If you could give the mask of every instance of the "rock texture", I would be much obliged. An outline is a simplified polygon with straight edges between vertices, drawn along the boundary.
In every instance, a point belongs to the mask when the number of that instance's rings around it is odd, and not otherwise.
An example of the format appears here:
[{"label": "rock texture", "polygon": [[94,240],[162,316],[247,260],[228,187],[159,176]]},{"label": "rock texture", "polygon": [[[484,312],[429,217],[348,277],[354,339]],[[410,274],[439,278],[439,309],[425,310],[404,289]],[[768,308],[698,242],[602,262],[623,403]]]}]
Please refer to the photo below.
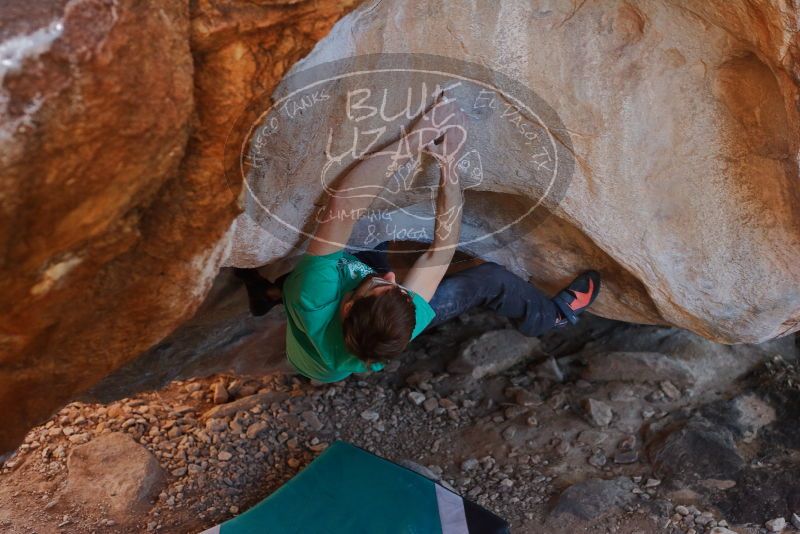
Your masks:
[{"label": "rock texture", "polygon": [[613,480],[591,479],[569,487],[560,496],[551,514],[557,516],[568,513],[587,521],[595,520],[605,514],[613,512],[615,508],[623,506],[634,499],[635,495],[631,493],[634,485],[629,478],[621,477]]},{"label": "rock texture", "polygon": [[67,461],[68,474],[66,494],[72,499],[80,503],[90,503],[101,506],[109,511],[109,515],[119,522],[124,522],[137,515],[146,512],[150,506],[150,500],[156,496],[166,481],[166,476],[156,457],[143,446],[137,443],[127,433],[113,432],[96,438],[88,443],[76,447],[71,453]]},{"label": "rock texture", "polygon": [[156,1],[51,0],[35,4],[11,0],[0,11],[0,311],[0,405],[5,415],[0,434],[0,452],[12,448],[31,425],[111,371],[163,338],[194,311],[208,290],[226,251],[223,237],[236,213],[236,186],[231,190],[223,175],[222,151],[230,125],[253,95],[272,88],[292,63],[304,56],[340,16],[357,2],[324,2]]},{"label": "rock texture", "polygon": [[459,356],[448,365],[447,371],[458,374],[468,374],[474,379],[480,379],[486,376],[499,373],[527,359],[544,355],[540,350],[540,343],[538,339],[526,337],[522,334],[516,331],[510,334],[502,329],[488,332],[466,344],[461,350]]},{"label": "rock texture", "polygon": [[[653,328],[589,316],[575,328],[553,330],[541,339],[542,349],[557,354],[564,382],[541,377],[536,361],[527,361],[477,380],[445,371],[462,346],[500,336],[497,317],[480,309],[419,336],[392,372],[371,373],[332,384],[315,385],[293,376],[263,372],[225,374],[146,384],[133,396],[98,402],[95,398],[68,404],[42,425],[31,429],[16,452],[0,464],[0,529],[4,532],[67,532],[77,534],[124,532],[200,532],[243,512],[280,487],[334,441],[343,440],[423,473],[511,522],[511,532],[561,534],[625,533],[726,534],[716,526],[754,534],[767,521],[800,511],[799,462],[800,348],[788,337],[750,348],[762,357],[737,364],[750,370],[743,380],[719,379],[677,399],[667,397],[645,376],[621,377],[620,381],[586,380],[579,374],[591,357],[581,349],[590,340],[615,346],[619,338],[651,337]],[[167,474],[165,485],[147,511],[111,518],[101,491],[76,503],[66,482],[74,477],[71,457],[94,446],[89,462],[110,455],[101,448],[110,434],[131,436],[130,448],[152,452]],[[194,333],[194,353],[219,364],[218,332],[185,324],[178,329]],[[599,399],[613,410],[612,422],[600,430],[580,416],[581,405]],[[248,313],[248,299],[242,290],[236,308],[243,319]],[[217,385],[230,392],[227,402],[214,404]],[[103,471],[125,481],[126,475],[112,463]],[[233,332],[229,335],[260,339],[261,332]],[[196,367],[197,363],[176,359],[171,367]],[[716,455],[741,458],[735,463],[713,459]],[[134,374],[131,370],[117,379],[127,385]],[[700,352],[692,356],[713,361],[716,355]],[[513,345],[516,333],[510,326],[504,331]]]},{"label": "rock texture", "polygon": [[[383,53],[433,53],[471,62],[514,78],[537,93],[556,112],[570,141],[575,166],[569,189],[551,217],[488,256],[527,274],[548,290],[556,290],[580,270],[593,266],[603,273],[607,287],[593,309],[600,314],[625,320],[676,325],[725,343],[762,341],[796,330],[800,319],[800,189],[798,185],[798,12],[795,3],[716,0],[700,4],[672,1],[612,2],[503,2],[473,3],[415,0],[402,2],[373,2],[348,15],[295,69],[300,70],[352,55]],[[299,228],[306,228],[319,193],[319,171],[325,161],[325,142],[331,130],[334,150],[352,141],[353,124],[311,109],[312,120],[296,120],[282,127],[267,156],[281,161],[277,177],[262,199],[272,210]],[[468,147],[481,149],[485,178],[468,192],[465,232],[481,224],[492,228],[503,215],[538,200],[540,190],[524,180],[530,171],[503,127],[482,115],[473,121]],[[244,265],[276,260],[292,243],[275,231],[260,232],[265,222],[257,206],[248,205],[248,213],[238,219],[231,262]],[[376,67],[383,59],[376,57],[369,66]],[[373,126],[372,118],[358,123]]]}]

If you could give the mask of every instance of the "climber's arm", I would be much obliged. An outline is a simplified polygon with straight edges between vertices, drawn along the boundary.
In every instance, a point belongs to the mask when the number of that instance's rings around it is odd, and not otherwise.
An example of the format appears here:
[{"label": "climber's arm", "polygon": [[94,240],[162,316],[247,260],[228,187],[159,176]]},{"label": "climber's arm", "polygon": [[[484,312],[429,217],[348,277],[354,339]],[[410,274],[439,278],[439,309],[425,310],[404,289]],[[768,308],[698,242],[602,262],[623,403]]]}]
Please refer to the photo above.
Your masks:
[{"label": "climber's arm", "polygon": [[[306,252],[313,255],[327,255],[341,250],[347,242],[358,219],[363,216],[377,195],[384,190],[385,184],[393,174],[387,170],[393,167],[393,163],[402,164],[409,159],[417,157],[422,147],[432,142],[438,134],[438,130],[433,124],[434,109],[441,103],[441,98],[436,98],[428,107],[423,114],[413,122],[408,134],[395,141],[373,151],[354,163],[334,181],[333,194],[328,193],[325,205],[317,214],[318,226]],[[398,159],[398,155],[402,153],[404,160]]]},{"label": "climber's arm", "polygon": [[441,166],[441,175],[436,204],[436,215],[433,241],[430,247],[417,259],[403,282],[404,286],[418,294],[427,301],[431,300],[438,286],[446,273],[454,255],[459,241],[463,204],[461,188],[457,177],[446,168]]},{"label": "climber's arm", "polygon": [[382,191],[389,177],[387,171],[391,162],[390,152],[398,148],[401,139],[381,149],[377,154],[370,155],[359,161],[334,182],[333,193],[328,193],[326,205],[317,213],[318,226],[306,252],[313,255],[326,255],[340,250],[349,239],[355,224],[360,217],[364,215],[378,193]]},{"label": "climber's arm", "polygon": [[432,245],[415,262],[404,281],[405,286],[419,295],[427,301],[431,300],[438,286],[445,275],[454,255],[459,241],[463,208],[463,198],[460,181],[456,171],[455,161],[466,141],[466,130],[464,126],[463,115],[458,109],[454,107],[454,119],[445,127],[444,140],[439,145],[433,144],[427,149],[439,162],[440,178],[436,202],[436,215]]}]

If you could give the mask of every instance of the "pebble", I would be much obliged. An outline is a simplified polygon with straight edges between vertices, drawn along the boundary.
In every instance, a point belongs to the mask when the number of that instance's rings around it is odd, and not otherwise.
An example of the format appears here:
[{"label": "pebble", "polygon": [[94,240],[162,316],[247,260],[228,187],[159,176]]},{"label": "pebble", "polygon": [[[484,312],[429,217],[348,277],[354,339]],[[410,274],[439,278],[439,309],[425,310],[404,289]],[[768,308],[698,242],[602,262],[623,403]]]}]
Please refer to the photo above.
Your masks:
[{"label": "pebble", "polygon": [[227,390],[230,395],[235,396],[238,394],[242,386],[242,382],[239,380],[234,380],[227,386]]},{"label": "pebble", "polygon": [[268,428],[268,423],[264,421],[259,421],[247,427],[246,434],[247,439],[254,439]]},{"label": "pebble", "polygon": [[516,433],[516,428],[513,426],[509,426],[503,430],[502,435],[503,439],[506,441],[510,441],[515,437]]},{"label": "pebble", "polygon": [[451,400],[447,398],[443,398],[439,400],[439,406],[447,410],[452,410],[457,408],[457,405]]},{"label": "pebble", "polygon": [[604,442],[608,437],[606,433],[600,431],[594,430],[583,430],[578,436],[578,441],[583,444],[593,447],[598,445]]},{"label": "pebble", "polygon": [[607,427],[611,422],[613,418],[613,413],[611,407],[607,404],[598,400],[589,398],[584,401],[583,406],[586,413],[587,417],[591,423],[599,427]]},{"label": "pebble", "polygon": [[408,394],[409,399],[417,406],[421,404],[426,401],[426,396],[422,393],[417,391],[413,391]]},{"label": "pebble", "polygon": [[700,525],[705,526],[712,522],[714,520],[713,515],[709,512],[704,512],[700,516],[695,517],[695,523]]},{"label": "pebble", "polygon": [[380,416],[377,412],[370,410],[366,410],[360,413],[362,418],[368,421],[373,422],[377,421],[380,417]]},{"label": "pebble", "polygon": [[202,466],[203,465],[193,464],[189,464],[188,467],[188,473],[191,475],[195,475],[205,470]]},{"label": "pebble", "polygon": [[681,392],[672,382],[668,381],[663,381],[659,384],[663,393],[671,400],[675,401],[681,398]]},{"label": "pebble", "polygon": [[225,386],[223,382],[216,382],[212,387],[212,402],[215,404],[222,404],[228,402],[230,396],[228,391]]},{"label": "pebble", "polygon": [[636,440],[635,436],[626,436],[619,442],[617,448],[621,451],[628,451],[633,450],[636,444]]},{"label": "pebble", "polygon": [[321,430],[324,426],[315,412],[308,410],[309,411],[304,411],[301,415],[303,419],[306,423],[312,430],[316,432]]},{"label": "pebble", "polygon": [[469,458],[471,459],[464,460],[461,465],[461,470],[465,472],[471,471],[477,468],[479,464],[478,460],[474,458]]},{"label": "pebble", "polygon": [[80,434],[76,434],[72,435],[68,438],[71,443],[78,444],[83,444],[88,442],[91,438],[90,434],[86,433],[82,433]]},{"label": "pebble", "polygon": [[532,407],[541,405],[542,401],[540,397],[526,390],[517,390],[514,397],[516,403],[520,406],[527,407]]},{"label": "pebble", "polygon": [[567,454],[568,451],[569,453],[570,447],[569,443],[565,440],[561,440],[560,442],[556,444],[555,449],[556,453],[563,455]]},{"label": "pebble", "polygon": [[321,443],[313,444],[308,447],[310,451],[317,452],[321,452],[328,448],[328,443],[322,442]]},{"label": "pebble", "polygon": [[633,450],[629,451],[620,451],[615,454],[614,459],[614,463],[619,464],[629,464],[634,463],[638,461],[638,452]]},{"label": "pebble", "polygon": [[551,356],[543,362],[533,367],[532,371],[534,372],[537,377],[546,378],[560,383],[564,381],[564,374],[559,365],[557,360]]},{"label": "pebble", "polygon": [[779,517],[766,522],[765,525],[770,532],[780,533],[786,526],[786,521],[783,517]]},{"label": "pebble", "polygon": [[430,412],[439,407],[439,404],[437,399],[432,397],[426,400],[423,404],[423,406],[426,412]]},{"label": "pebble", "polygon": [[238,435],[242,434],[244,430],[244,426],[242,424],[241,420],[237,419],[235,419],[229,423],[229,427],[232,432],[236,435]]},{"label": "pebble", "polygon": [[562,391],[558,391],[547,399],[547,405],[555,411],[562,409],[567,402],[566,394]]},{"label": "pebble", "polygon": [[605,455],[602,450],[598,449],[588,458],[588,463],[594,467],[599,468],[603,467],[607,463],[607,459]]},{"label": "pebble", "polygon": [[523,406],[515,405],[507,407],[504,411],[504,417],[508,420],[513,419],[522,414],[527,412],[529,409]]},{"label": "pebble", "polygon": [[227,461],[231,460],[233,456],[231,452],[225,451],[221,451],[217,456],[220,461]]}]

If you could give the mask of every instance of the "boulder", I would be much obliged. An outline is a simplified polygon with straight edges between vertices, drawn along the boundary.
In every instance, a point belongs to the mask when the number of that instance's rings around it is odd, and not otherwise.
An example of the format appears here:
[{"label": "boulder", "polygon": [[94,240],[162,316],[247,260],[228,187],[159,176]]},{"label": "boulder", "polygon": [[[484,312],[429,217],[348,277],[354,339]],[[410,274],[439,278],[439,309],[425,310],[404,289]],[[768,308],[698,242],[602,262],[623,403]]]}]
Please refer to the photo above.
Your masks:
[{"label": "boulder", "polygon": [[[350,162],[336,159],[354,145],[354,132],[370,132],[382,142],[400,127],[393,114],[404,109],[408,87],[416,106],[425,80],[431,88],[439,78],[477,77],[496,95],[509,86],[520,92],[497,100],[463,86],[453,91],[469,112],[467,150],[480,155],[464,161],[482,172],[468,177],[462,247],[506,265],[550,291],[559,290],[580,270],[594,267],[604,276],[604,289],[592,310],[600,315],[633,322],[676,325],[723,343],[759,342],[795,331],[800,327],[800,238],[800,190],[797,186],[799,134],[798,11],[795,5],[741,0],[711,0],[691,9],[675,2],[477,2],[414,0],[365,4],[341,20],[275,91],[276,100],[298,92],[285,114],[266,115],[252,150],[246,213],[240,216],[232,233],[232,264],[247,266],[273,262],[307,239],[329,170]],[[422,163],[422,172],[402,184],[392,181],[393,193],[382,206],[397,207],[368,221],[351,245],[367,246],[381,239],[413,234],[406,221],[428,210],[433,162]],[[340,77],[325,95],[308,89],[313,69],[325,69],[332,61],[370,54],[341,64],[372,72],[372,80],[359,78],[358,99],[348,99]],[[550,215],[500,234],[498,229],[543,199],[544,161],[537,156],[551,150],[556,194],[540,204]],[[535,113],[558,138],[551,146],[536,138],[537,153],[530,153],[509,122],[537,137]],[[384,54],[418,54],[384,85],[376,71],[402,60]],[[533,110],[512,103],[530,98]],[[449,58],[440,62],[421,55],[432,53]],[[495,240],[474,241],[496,231]],[[387,110],[382,105],[385,88],[389,93]]]},{"label": "boulder", "polygon": [[653,437],[647,444],[648,455],[655,472],[671,481],[696,481],[702,479],[736,479],[740,471],[745,467],[745,463],[736,446],[734,433],[726,426],[709,421],[702,417],[697,416],[668,428]]},{"label": "boulder", "polygon": [[222,154],[230,126],[254,94],[270,90],[292,63],[302,57],[356,1],[243,2],[239,0],[141,2],[137,1],[49,0],[35,3],[8,0],[0,10],[0,268],[0,408],[5,413],[0,435],[0,453],[15,446],[28,428],[110,372],[165,337],[192,314],[209,289],[227,250],[224,236],[236,214],[237,186],[225,180]]},{"label": "boulder", "polygon": [[634,500],[636,496],[632,491],[635,486],[631,479],[624,477],[609,480],[597,479],[590,479],[568,487],[559,497],[551,513],[553,518],[568,514],[582,521],[595,521]]},{"label": "boulder", "polygon": [[615,329],[588,342],[581,354],[588,364],[583,373],[583,378],[592,381],[623,381],[660,383],[666,380],[683,389],[689,388],[700,391],[741,378],[777,353],[791,360],[797,357],[798,351],[791,336],[756,345],[724,345],[710,341],[690,332],[671,328],[646,326],[635,330],[635,334],[626,328]]},{"label": "boulder", "polygon": [[505,329],[487,332],[468,342],[461,350],[459,356],[448,365],[447,370],[452,373],[470,375],[474,380],[500,373],[529,358],[544,355],[539,351],[540,341],[536,338],[527,337],[515,330]]},{"label": "boulder", "polygon": [[150,501],[158,494],[166,479],[164,472],[155,456],[125,433],[115,432],[97,437],[85,444],[75,447],[69,455],[67,464],[68,474],[65,494],[70,500],[78,505],[95,509],[104,508],[115,521],[123,524],[138,520],[146,513],[150,506]]},{"label": "boulder", "polygon": [[652,352],[611,351],[591,355],[588,359],[588,366],[582,374],[583,378],[589,381],[614,381],[657,382],[667,379],[678,385],[685,386],[693,385],[695,377],[685,363],[677,359],[661,353]]}]

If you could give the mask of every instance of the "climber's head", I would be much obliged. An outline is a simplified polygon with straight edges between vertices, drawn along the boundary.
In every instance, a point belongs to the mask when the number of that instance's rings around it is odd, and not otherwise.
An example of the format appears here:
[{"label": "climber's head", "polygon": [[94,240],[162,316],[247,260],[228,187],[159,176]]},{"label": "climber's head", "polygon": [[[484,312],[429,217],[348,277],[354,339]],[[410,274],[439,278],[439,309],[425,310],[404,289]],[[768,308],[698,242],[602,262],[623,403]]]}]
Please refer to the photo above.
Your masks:
[{"label": "climber's head", "polygon": [[383,275],[369,275],[355,289],[343,299],[340,310],[343,320],[344,339],[347,349],[365,362],[379,361],[384,362],[397,357],[405,348],[410,340],[411,334],[415,325],[415,309],[409,291],[396,283],[394,273],[390,272]]}]

